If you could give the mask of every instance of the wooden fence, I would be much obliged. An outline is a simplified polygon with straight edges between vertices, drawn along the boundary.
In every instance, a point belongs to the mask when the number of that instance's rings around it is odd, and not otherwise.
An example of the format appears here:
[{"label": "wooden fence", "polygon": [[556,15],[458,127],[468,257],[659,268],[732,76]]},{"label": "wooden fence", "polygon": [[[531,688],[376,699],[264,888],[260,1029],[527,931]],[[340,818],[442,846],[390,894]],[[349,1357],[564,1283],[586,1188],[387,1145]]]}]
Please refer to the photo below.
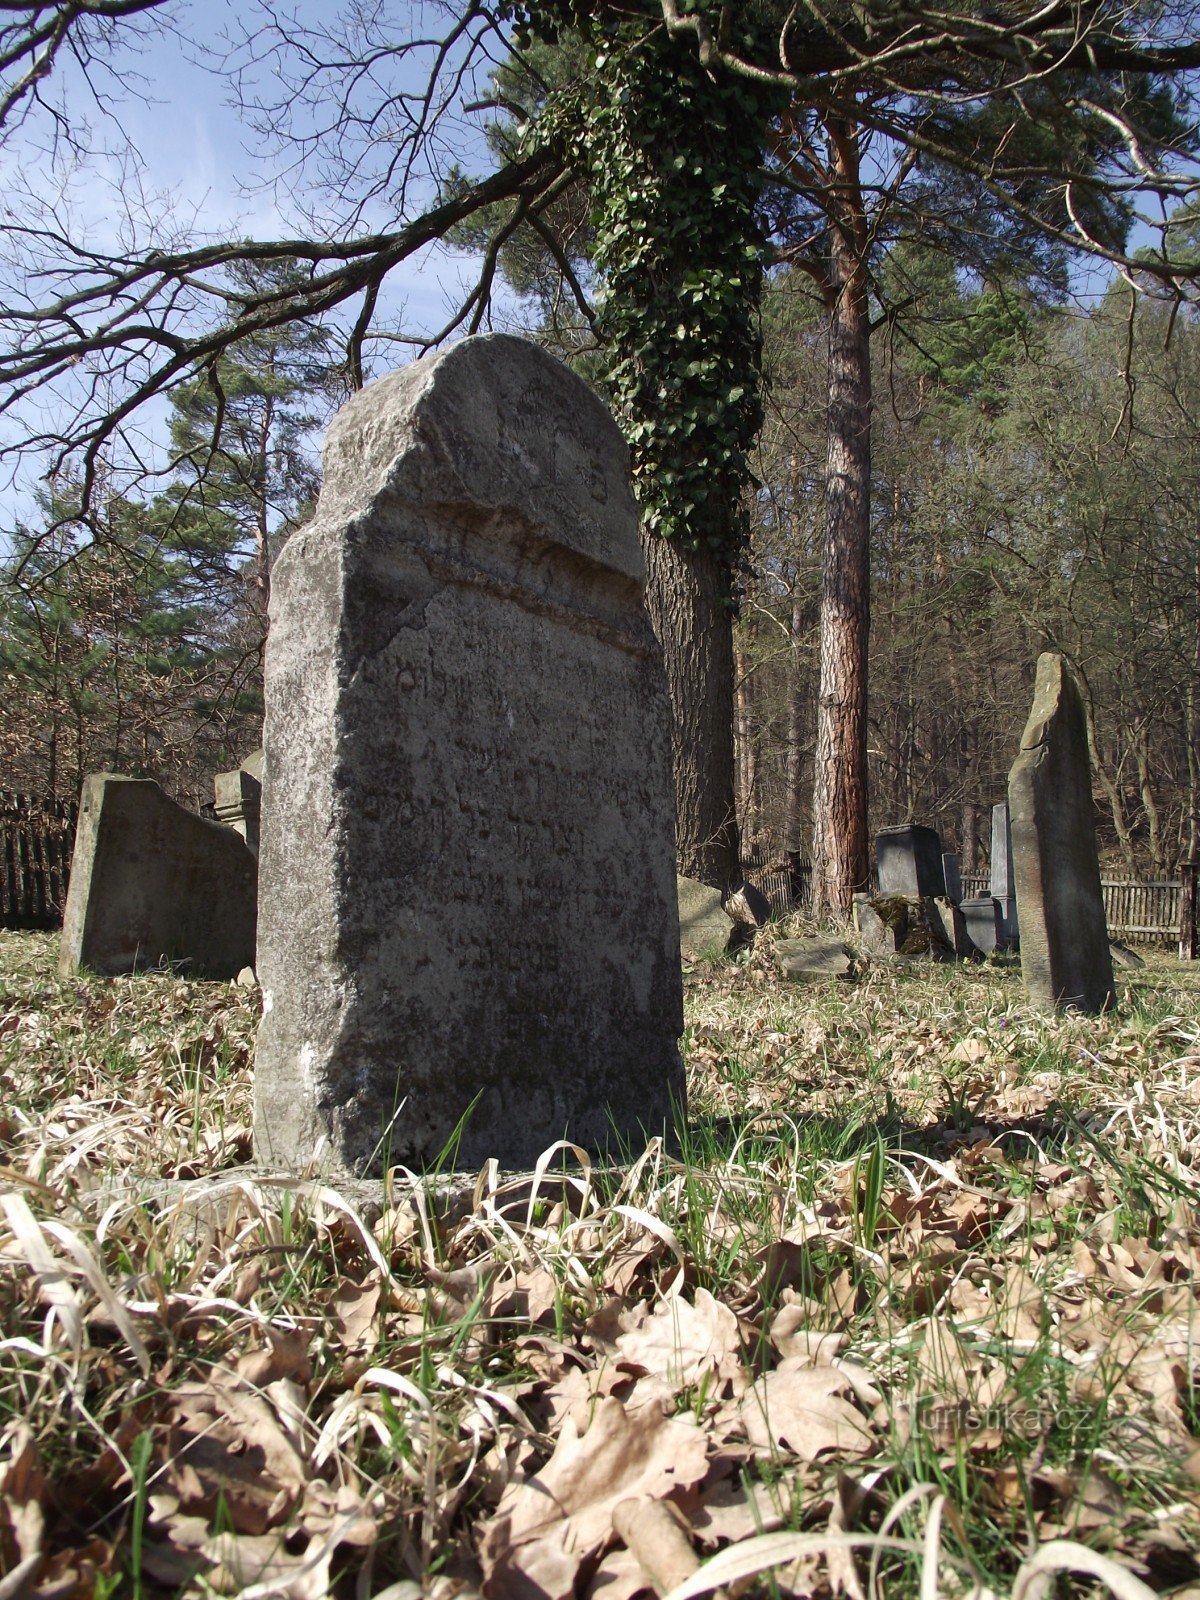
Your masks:
[{"label": "wooden fence", "polygon": [[[1178,880],[1141,881],[1102,877],[1101,886],[1110,936],[1134,942],[1159,942],[1173,944],[1180,938],[1182,883]],[[990,880],[986,874],[962,874],[963,896],[986,896],[989,892]]]},{"label": "wooden fence", "polygon": [[7,929],[52,929],[61,925],[66,896],[78,804],[0,790],[0,927]]},{"label": "wooden fence", "polygon": [[781,860],[752,855],[742,858],[741,867],[747,881],[762,892],[770,903],[774,915],[782,916],[794,911],[810,911],[812,902],[811,864],[796,857]]}]

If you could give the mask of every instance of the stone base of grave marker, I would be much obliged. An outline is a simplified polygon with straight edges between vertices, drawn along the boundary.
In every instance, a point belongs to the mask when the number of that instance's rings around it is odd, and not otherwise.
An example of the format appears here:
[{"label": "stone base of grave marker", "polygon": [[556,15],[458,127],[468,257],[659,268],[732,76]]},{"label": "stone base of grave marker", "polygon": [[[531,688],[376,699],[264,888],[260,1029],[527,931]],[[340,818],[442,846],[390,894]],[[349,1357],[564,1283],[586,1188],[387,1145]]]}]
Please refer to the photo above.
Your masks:
[{"label": "stone base of grave marker", "polygon": [[88,777],[83,785],[61,944],[59,970],[67,976],[84,967],[109,976],[170,963],[184,963],[187,974],[229,979],[254,962],[257,870],[253,853],[234,830],[205,820],[176,804],[153,782],[97,773]]},{"label": "stone base of grave marker", "polygon": [[1043,1009],[1070,1008],[1097,1012],[1115,1003],[1112,965],[1100,880],[1088,744],[1082,697],[1061,655],[1048,652],[1039,657],[1033,706],[1009,780],[1009,806],[1016,896],[1020,906],[1022,970],[1029,1002]]},{"label": "stone base of grave marker", "polygon": [[617,1150],[668,1128],[685,1095],[677,1040],[683,1026],[668,706],[662,661],[642,600],[644,570],[625,445],[600,401],[569,369],[529,341],[495,334],[463,341],[367,387],[342,409],[330,430],[317,517],[292,536],[274,568],[267,663],[259,973],[265,1006],[256,1059],[255,1149],[259,1161],[367,1174],[388,1165],[530,1165],[556,1139]]}]

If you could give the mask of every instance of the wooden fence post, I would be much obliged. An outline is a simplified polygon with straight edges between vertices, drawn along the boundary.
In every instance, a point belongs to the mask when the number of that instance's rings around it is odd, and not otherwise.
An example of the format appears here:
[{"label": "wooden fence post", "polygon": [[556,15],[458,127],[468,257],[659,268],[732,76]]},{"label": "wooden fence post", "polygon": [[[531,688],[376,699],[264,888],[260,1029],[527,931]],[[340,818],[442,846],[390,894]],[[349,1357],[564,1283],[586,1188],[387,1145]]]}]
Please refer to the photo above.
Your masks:
[{"label": "wooden fence post", "polygon": [[1200,955],[1200,922],[1198,918],[1197,889],[1200,862],[1194,860],[1181,863],[1180,925],[1179,954],[1181,960],[1196,960]]}]

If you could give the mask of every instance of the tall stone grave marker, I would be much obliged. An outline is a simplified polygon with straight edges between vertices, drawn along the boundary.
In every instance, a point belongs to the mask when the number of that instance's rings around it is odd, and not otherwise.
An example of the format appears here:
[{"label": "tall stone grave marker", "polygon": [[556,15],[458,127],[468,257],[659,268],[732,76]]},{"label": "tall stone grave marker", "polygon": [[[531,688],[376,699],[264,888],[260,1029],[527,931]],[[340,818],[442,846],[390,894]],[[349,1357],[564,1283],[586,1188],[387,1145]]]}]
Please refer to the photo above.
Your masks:
[{"label": "tall stone grave marker", "polygon": [[935,829],[911,824],[884,828],[876,837],[877,874],[880,894],[902,894],[909,898],[944,895],[945,889],[940,838]]},{"label": "tall stone grave marker", "polygon": [[452,1144],[459,1164],[529,1165],[556,1138],[593,1148],[663,1130],[685,1092],[677,1042],[683,1022],[668,712],[663,665],[642,601],[644,572],[625,444],[601,403],[565,366],[528,341],[495,334],[467,340],[370,385],[337,414],[326,445],[324,486],[315,519],[291,537],[274,570],[267,664],[259,964],[265,1011],[257,1050],[255,1142],[259,1159],[293,1167],[317,1160],[360,1174],[390,1163],[429,1166]]},{"label": "tall stone grave marker", "polygon": [[255,960],[256,861],[245,840],[230,828],[206,820],[173,802],[155,782],[102,773],[89,776],[83,786],[61,942],[59,970],[66,977],[84,966],[105,975],[117,975],[170,962],[185,963],[188,974],[229,979]]},{"label": "tall stone grave marker", "polygon": [[1042,1009],[1069,1008],[1098,1012],[1116,1001],[1095,838],[1090,766],[1084,711],[1079,691],[1060,654],[1046,652],[1039,657],[1033,706],[1008,783],[1014,885],[1020,909],[1022,970],[1029,1001]]},{"label": "tall stone grave marker", "polygon": [[1001,922],[1000,929],[1001,948],[1016,949],[1018,942],[1017,903],[1012,864],[1012,843],[1009,802],[1000,802],[992,807],[991,853],[990,858],[990,888],[992,897],[999,901]]}]

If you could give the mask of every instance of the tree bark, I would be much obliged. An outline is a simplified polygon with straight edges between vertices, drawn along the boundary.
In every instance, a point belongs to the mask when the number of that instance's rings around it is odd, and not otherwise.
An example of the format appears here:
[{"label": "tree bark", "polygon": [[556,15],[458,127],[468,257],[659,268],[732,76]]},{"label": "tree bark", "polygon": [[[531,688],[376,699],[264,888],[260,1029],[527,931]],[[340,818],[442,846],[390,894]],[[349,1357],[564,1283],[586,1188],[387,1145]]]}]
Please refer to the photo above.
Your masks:
[{"label": "tree bark", "polygon": [[808,686],[801,656],[801,643],[805,627],[798,572],[793,580],[787,691],[787,732],[784,848],[789,855],[802,853],[802,813],[801,783],[803,768],[806,700]]},{"label": "tree bark", "polygon": [[858,151],[854,128],[830,124],[844,196],[841,220],[831,226],[831,298],[829,332],[829,389],[827,423],[826,528],[821,596],[820,661],[814,801],[814,890],[816,915],[849,920],[854,892],[866,887],[869,874],[867,803],[867,648],[869,628],[871,416],[870,329],[865,267],[867,244],[858,180]]},{"label": "tree bark", "polygon": [[652,625],[663,650],[672,714],[673,763],[679,872],[726,892],[741,880],[735,807],[733,727],[734,703],[733,614],[730,574],[725,564],[706,550],[686,551],[676,541],[642,533],[647,572],[646,601]]}]

